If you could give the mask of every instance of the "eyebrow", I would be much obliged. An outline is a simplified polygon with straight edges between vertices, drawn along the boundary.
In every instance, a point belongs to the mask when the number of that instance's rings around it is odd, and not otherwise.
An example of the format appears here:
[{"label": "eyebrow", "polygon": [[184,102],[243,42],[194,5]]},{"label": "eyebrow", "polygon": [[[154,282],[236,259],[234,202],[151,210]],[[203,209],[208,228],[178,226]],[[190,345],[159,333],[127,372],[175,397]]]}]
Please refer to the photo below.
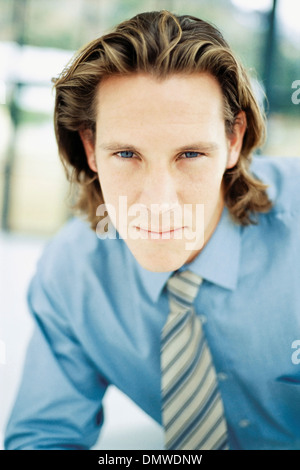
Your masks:
[{"label": "eyebrow", "polygon": [[[182,146],[172,150],[176,153],[187,151],[200,151],[198,150],[209,152],[216,151],[219,147],[218,143],[212,142],[197,142]],[[123,149],[129,149],[138,153],[142,153],[143,152],[132,144],[117,142],[111,142],[99,144],[99,149],[109,151],[117,151]]]}]

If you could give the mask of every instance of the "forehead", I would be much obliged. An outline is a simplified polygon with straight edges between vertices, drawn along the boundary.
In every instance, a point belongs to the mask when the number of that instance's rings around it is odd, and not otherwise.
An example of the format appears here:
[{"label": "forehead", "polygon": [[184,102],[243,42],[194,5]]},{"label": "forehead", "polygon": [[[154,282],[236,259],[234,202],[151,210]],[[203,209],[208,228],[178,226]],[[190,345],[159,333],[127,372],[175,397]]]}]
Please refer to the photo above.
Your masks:
[{"label": "forehead", "polygon": [[207,73],[195,73],[187,75],[179,74],[169,76],[161,80],[148,74],[136,74],[125,76],[113,76],[102,81],[99,87],[97,99],[97,124],[100,131],[107,133],[124,130],[128,132],[133,131],[146,132],[159,127],[167,131],[180,132],[201,126],[204,130],[213,123],[223,124],[223,100],[221,88],[216,79]]}]

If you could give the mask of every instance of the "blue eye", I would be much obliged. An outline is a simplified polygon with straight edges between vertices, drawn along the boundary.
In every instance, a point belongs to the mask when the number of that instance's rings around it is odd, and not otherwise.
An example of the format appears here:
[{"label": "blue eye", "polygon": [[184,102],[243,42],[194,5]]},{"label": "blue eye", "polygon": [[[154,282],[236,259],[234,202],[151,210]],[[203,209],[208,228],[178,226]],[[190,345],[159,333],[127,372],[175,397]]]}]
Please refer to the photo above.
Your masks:
[{"label": "blue eye", "polygon": [[199,152],[185,152],[186,153],[182,154],[186,156],[186,158],[196,158],[199,154]]},{"label": "blue eye", "polygon": [[134,154],[133,152],[129,151],[120,151],[122,152],[118,152],[118,155],[122,158],[132,158]]}]

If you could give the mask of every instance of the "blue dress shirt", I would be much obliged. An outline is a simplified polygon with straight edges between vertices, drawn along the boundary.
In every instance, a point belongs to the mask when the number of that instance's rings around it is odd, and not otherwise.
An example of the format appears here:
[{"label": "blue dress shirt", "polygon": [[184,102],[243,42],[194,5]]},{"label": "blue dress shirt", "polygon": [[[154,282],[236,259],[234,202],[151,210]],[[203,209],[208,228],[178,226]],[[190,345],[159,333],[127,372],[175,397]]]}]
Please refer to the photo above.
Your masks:
[{"label": "blue dress shirt", "polygon": [[[35,330],[28,351],[19,392],[7,427],[5,444],[7,449],[88,449],[96,440],[103,421],[102,399],[108,386],[114,384],[157,421],[161,422],[160,373],[160,333],[169,313],[165,284],[171,273],[156,273],[145,270],[138,264],[122,239],[99,239],[86,222],[75,219],[68,223],[47,247],[40,261],[28,294],[29,306],[35,320]],[[258,157],[253,161],[253,172],[268,185],[274,206],[269,213],[258,215],[258,224],[245,227],[234,224],[226,208],[212,237],[202,251],[188,267],[205,279],[194,304],[201,318],[217,371],[228,424],[231,449],[300,449],[300,365],[293,344],[300,336],[300,159]]]}]

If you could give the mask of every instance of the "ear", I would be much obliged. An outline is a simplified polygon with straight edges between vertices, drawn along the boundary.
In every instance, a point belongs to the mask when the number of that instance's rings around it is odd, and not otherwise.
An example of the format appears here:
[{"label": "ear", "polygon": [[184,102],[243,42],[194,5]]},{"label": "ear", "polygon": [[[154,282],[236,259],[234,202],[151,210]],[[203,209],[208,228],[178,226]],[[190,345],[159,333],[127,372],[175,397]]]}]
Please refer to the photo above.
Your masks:
[{"label": "ear", "polygon": [[91,129],[84,129],[79,131],[79,133],[86,155],[88,164],[91,170],[97,173],[97,167],[95,153],[95,142],[94,135]]},{"label": "ear", "polygon": [[228,143],[229,144],[228,151],[228,159],[226,168],[228,169],[233,167],[237,164],[240,154],[242,147],[244,135],[247,127],[247,122],[245,113],[246,112],[242,111],[236,116],[232,134],[229,136]]}]

